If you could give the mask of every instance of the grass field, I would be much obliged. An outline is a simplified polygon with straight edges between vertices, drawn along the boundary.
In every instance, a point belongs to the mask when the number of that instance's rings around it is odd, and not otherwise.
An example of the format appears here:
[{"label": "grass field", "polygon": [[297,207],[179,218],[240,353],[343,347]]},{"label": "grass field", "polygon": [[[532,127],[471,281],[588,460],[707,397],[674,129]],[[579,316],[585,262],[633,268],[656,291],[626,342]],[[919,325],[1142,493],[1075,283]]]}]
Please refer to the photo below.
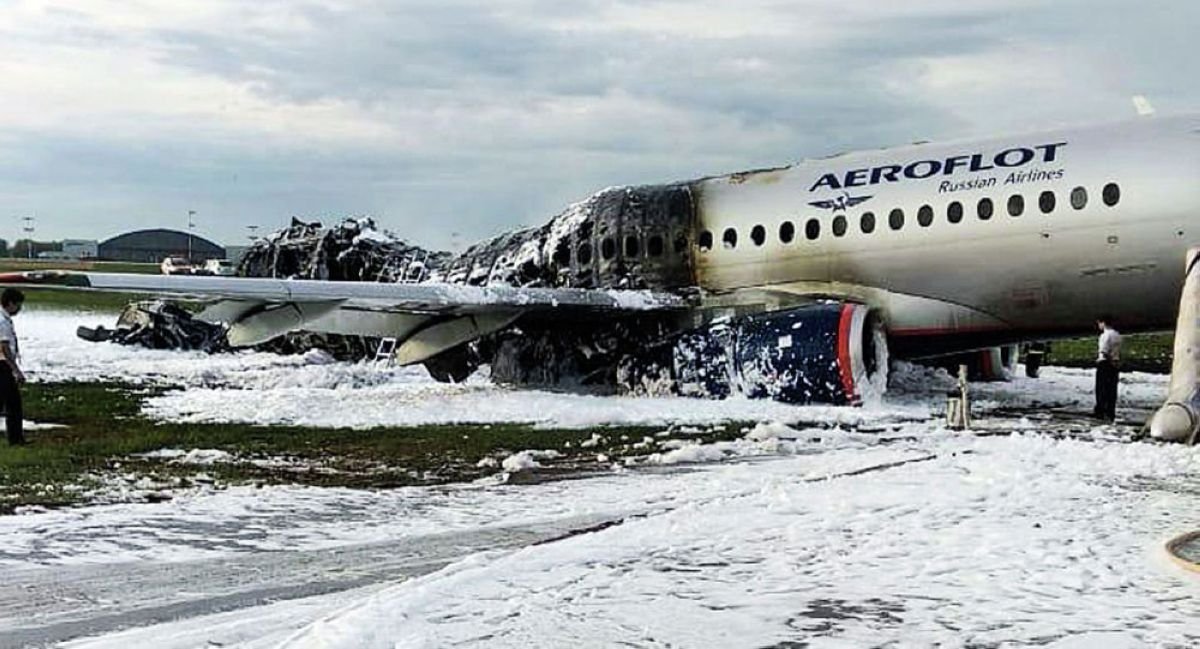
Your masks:
[{"label": "grass field", "polygon": [[[1159,373],[1169,373],[1173,355],[1173,333],[1157,333],[1155,334],[1136,334],[1124,336],[1121,353],[1122,357],[1121,365],[1123,371],[1141,371]],[[1050,351],[1045,364],[1072,367],[1094,367],[1097,350],[1097,339],[1093,335],[1085,338],[1058,340],[1052,342]]]},{"label": "grass field", "polygon": [[[129,302],[147,299],[152,296],[21,286],[27,297],[26,309],[47,309],[96,310],[118,312]],[[58,260],[33,260],[0,258],[0,272],[61,270],[145,274],[160,274],[159,265],[147,263]]]},{"label": "grass field", "polygon": [[29,287],[20,287],[26,296],[25,309],[38,310],[75,310],[102,311],[118,313],[130,302],[150,299],[154,296],[123,293],[111,293],[92,291]]},{"label": "grass field", "polygon": [[[164,389],[118,384],[82,383],[28,384],[24,391],[27,419],[66,426],[29,433],[32,443],[23,447],[0,447],[0,514],[22,505],[59,506],[88,502],[88,490],[111,479],[186,487],[201,472],[222,484],[294,484],[378,488],[472,480],[501,470],[495,460],[524,449],[554,449],[563,455],[552,462],[549,470],[577,470],[583,465],[599,468],[599,453],[615,459],[654,452],[655,445],[638,445],[643,438],[662,431],[663,427],[605,427],[601,441],[583,446],[594,430],[540,430],[524,425],[449,425],[359,430],[216,424],[178,424],[153,422],[140,414],[142,399]],[[223,450],[247,461],[202,466],[175,464],[162,460],[136,458],[134,454],[166,448]],[[700,441],[740,438],[744,425],[739,422],[691,436]],[[285,459],[274,466],[255,465],[248,460]]]},{"label": "grass field", "polygon": [[0,258],[0,272],[7,272],[33,270],[69,270],[103,272],[120,273],[159,274],[161,270],[159,264],[149,263],[91,261],[57,260],[29,260],[17,258]]}]

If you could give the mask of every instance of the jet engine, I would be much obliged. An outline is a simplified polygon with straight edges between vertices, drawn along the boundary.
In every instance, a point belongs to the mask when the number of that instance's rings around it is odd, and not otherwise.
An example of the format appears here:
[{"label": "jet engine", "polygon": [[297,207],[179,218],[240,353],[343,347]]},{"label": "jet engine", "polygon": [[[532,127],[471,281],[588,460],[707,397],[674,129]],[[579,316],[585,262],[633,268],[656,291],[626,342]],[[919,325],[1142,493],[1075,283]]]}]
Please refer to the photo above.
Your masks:
[{"label": "jet engine", "polygon": [[618,369],[618,381],[626,390],[641,391],[669,384],[681,395],[723,398],[737,392],[752,398],[767,398],[790,403],[858,404],[869,393],[882,393],[886,385],[887,357],[886,342],[880,318],[864,304],[822,303],[798,308],[739,317],[686,332],[664,345],[624,361]]}]

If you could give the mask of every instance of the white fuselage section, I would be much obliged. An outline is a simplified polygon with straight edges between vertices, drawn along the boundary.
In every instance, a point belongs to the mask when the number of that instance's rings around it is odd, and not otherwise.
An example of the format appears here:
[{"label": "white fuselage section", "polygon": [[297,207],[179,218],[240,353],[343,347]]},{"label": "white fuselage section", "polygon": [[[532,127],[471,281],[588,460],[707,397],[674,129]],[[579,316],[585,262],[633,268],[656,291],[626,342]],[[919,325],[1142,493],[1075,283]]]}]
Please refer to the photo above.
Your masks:
[{"label": "white fuselage section", "polygon": [[1200,243],[1200,115],[1174,118],[1147,118],[1124,124],[1038,133],[1017,137],[912,146],[806,161],[790,167],[710,178],[699,183],[696,268],[698,284],[714,296],[773,295],[784,305],[789,295],[821,295],[862,300],[883,309],[892,337],[976,334],[1011,339],[1089,331],[1098,313],[1110,313],[1128,330],[1169,328],[1175,316],[1186,249]]}]

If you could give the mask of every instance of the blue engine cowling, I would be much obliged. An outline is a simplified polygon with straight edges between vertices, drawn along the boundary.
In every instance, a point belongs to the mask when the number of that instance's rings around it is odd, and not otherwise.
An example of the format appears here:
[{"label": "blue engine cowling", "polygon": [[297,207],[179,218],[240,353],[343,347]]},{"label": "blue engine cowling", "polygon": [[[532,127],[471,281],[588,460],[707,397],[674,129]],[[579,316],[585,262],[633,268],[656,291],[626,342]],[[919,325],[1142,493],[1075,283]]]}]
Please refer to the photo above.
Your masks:
[{"label": "blue engine cowling", "polygon": [[619,373],[626,387],[640,383],[661,385],[666,378],[677,394],[721,399],[735,392],[754,398],[767,398],[790,403],[826,403],[838,405],[859,403],[867,391],[882,391],[887,377],[886,342],[879,318],[864,304],[822,303],[793,309],[740,317],[687,332],[674,339],[666,349],[659,349],[626,363]]}]

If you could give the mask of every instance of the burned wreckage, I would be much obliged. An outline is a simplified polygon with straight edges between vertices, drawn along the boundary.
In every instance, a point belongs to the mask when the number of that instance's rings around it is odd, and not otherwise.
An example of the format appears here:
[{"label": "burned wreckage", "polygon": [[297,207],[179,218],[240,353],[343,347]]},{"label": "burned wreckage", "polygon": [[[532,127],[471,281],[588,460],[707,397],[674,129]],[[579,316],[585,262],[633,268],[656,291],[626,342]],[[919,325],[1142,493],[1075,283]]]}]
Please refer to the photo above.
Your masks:
[{"label": "burned wreckage", "polygon": [[[760,305],[704,300],[699,279],[705,270],[697,252],[713,248],[713,236],[700,222],[697,207],[701,189],[697,183],[608,188],[570,207],[543,226],[507,233],[479,243],[456,255],[424,250],[376,230],[369,219],[350,219],[330,228],[294,220],[291,226],[257,242],[238,265],[238,276],[493,288],[550,289],[626,296],[636,291],[673,296],[669,308],[610,310],[558,308],[495,311],[448,336],[439,330],[438,344],[417,355],[397,353],[400,363],[421,362],[438,381],[459,382],[488,364],[492,381],[530,387],[722,398],[736,393],[788,402],[855,403],[886,380],[886,342],[877,312],[860,303],[809,298],[768,309]],[[136,315],[123,318],[141,326],[121,326],[111,338],[120,342],[222,351],[234,347],[221,327],[163,305],[130,307]],[[368,358],[390,343],[384,336],[366,337],[308,333],[302,331],[280,332],[255,346],[274,351],[297,351],[316,347],[328,349],[341,358]],[[439,327],[454,330],[463,318],[430,318],[408,337]]]},{"label": "burned wreckage", "polygon": [[[256,241],[244,254],[236,270],[237,276],[375,282],[420,281],[428,276],[430,270],[449,258],[449,253],[428,251],[408,244],[376,229],[372,220],[350,218],[328,229],[318,222],[305,222],[294,218],[289,227]],[[197,350],[212,353],[228,352],[235,348],[227,338],[227,327],[195,317],[195,313],[174,302],[159,299],[131,302],[119,316],[115,330],[101,327],[78,327],[77,335],[94,342],[108,341],[157,349]],[[253,346],[256,350],[284,354],[302,353],[314,349],[324,350],[339,360],[360,360],[377,354],[381,338],[292,331]]]},{"label": "burned wreckage", "polygon": [[574,205],[543,226],[515,232],[480,243],[451,260],[441,269],[441,281],[474,285],[498,284],[596,290],[650,290],[688,297],[691,307],[618,315],[546,312],[524,316],[511,326],[426,364],[437,375],[465,376],[480,364],[489,363],[493,380],[523,385],[613,387],[626,392],[721,398],[737,393],[789,402],[851,403],[860,400],[866,382],[886,379],[886,343],[877,317],[864,305],[817,301],[801,307],[768,312],[731,305],[700,309],[698,250],[712,248],[712,234],[698,226],[699,187],[695,183],[610,188]]}]

